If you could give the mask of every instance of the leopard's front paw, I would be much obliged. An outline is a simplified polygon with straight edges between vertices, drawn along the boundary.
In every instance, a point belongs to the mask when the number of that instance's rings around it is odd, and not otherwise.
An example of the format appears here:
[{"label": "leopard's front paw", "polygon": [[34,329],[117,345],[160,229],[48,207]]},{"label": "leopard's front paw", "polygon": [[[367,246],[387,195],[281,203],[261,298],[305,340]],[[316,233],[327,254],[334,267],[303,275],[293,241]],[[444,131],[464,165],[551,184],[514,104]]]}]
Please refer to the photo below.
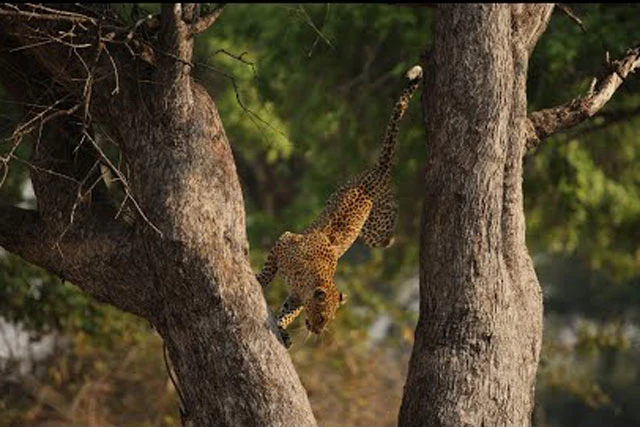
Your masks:
[{"label": "leopard's front paw", "polygon": [[284,329],[279,327],[278,329],[282,340],[284,344],[285,348],[289,349],[290,348],[292,343],[291,340],[289,333]]}]

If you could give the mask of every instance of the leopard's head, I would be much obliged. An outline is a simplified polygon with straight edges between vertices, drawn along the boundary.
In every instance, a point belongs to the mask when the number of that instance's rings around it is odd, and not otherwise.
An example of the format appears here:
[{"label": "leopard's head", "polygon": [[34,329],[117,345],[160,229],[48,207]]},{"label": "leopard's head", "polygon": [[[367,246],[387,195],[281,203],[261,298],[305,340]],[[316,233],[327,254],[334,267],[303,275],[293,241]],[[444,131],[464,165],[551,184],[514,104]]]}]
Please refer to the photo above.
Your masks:
[{"label": "leopard's head", "polygon": [[329,321],[333,320],[338,307],[346,302],[346,294],[339,292],[333,283],[329,286],[318,286],[314,288],[313,293],[308,299],[305,304],[306,319],[305,322],[306,328],[311,332],[317,334],[321,333]]}]

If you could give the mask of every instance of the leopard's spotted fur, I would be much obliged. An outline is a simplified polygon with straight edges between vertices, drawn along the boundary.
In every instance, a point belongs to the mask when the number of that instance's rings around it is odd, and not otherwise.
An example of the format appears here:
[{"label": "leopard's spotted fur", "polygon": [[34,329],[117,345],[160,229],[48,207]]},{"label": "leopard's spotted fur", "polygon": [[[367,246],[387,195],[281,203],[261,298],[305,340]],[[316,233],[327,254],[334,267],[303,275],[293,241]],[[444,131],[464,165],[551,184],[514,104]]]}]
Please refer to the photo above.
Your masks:
[{"label": "leopard's spotted fur", "polygon": [[290,341],[285,329],[306,308],[306,326],[309,331],[319,334],[334,316],[338,306],[346,301],[345,295],[338,291],[333,281],[338,258],[346,252],[359,235],[367,245],[375,247],[386,247],[391,244],[397,209],[394,200],[391,183],[391,169],[401,120],[410,100],[422,77],[422,69],[416,65],[407,74],[409,81],[395,105],[387,127],[381,153],[376,165],[341,187],[331,196],[319,217],[300,234],[286,232],[282,234],[268,255],[266,263],[257,277],[263,287],[267,286],[278,271],[289,288],[289,295],[285,301],[277,318],[278,327],[288,348]]}]

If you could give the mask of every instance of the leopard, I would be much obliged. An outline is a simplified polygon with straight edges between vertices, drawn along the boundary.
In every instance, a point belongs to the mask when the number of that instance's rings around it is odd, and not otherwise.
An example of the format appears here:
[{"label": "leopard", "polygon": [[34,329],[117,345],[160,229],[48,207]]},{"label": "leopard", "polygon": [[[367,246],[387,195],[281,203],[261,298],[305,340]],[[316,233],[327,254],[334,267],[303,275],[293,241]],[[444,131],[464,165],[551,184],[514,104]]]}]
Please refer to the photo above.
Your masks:
[{"label": "leopard", "polygon": [[269,251],[262,270],[255,276],[262,287],[266,288],[278,273],[288,288],[288,294],[276,318],[277,327],[285,347],[290,348],[291,340],[286,328],[305,310],[305,327],[309,332],[319,335],[335,317],[338,307],[347,301],[347,295],[337,289],[334,280],[338,259],[349,249],[359,236],[368,247],[386,248],[392,244],[397,214],[397,207],[391,179],[394,156],[396,149],[400,125],[411,98],[422,80],[423,68],[416,64],[406,74],[407,82],[394,106],[386,127],[380,153],[375,164],[337,189],[328,199],[320,215],[300,233],[284,232]]}]

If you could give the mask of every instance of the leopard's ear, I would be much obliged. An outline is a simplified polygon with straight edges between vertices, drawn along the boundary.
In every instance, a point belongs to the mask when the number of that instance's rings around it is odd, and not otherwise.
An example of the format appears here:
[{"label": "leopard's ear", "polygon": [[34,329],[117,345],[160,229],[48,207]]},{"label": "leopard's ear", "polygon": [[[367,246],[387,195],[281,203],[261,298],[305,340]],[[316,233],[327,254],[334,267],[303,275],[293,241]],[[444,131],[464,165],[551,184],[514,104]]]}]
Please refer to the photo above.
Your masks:
[{"label": "leopard's ear", "polygon": [[341,306],[347,302],[347,294],[340,292],[339,295],[339,302]]}]

